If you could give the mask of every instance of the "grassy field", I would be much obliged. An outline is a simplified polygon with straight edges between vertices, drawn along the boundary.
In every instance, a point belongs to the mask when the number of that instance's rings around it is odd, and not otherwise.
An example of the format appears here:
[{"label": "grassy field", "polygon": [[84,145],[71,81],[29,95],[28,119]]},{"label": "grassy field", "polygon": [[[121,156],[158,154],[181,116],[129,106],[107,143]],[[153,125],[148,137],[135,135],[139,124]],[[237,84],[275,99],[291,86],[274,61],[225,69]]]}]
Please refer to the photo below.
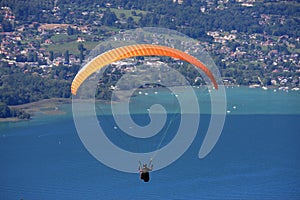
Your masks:
[{"label": "grassy field", "polygon": [[48,45],[44,47],[48,50],[46,51],[52,51],[55,53],[59,53],[63,54],[66,50],[68,50],[70,54],[78,55],[80,53],[78,49],[78,45],[82,43],[87,50],[91,50],[92,49],[97,45],[100,43],[98,42],[89,41],[90,40],[92,36],[85,35],[80,37],[86,38],[84,39],[88,40],[88,41],[82,42],[77,42],[78,35],[72,35],[70,36],[66,34],[58,34],[51,37],[51,39],[54,44]]},{"label": "grassy field", "polygon": [[60,43],[69,41],[73,41],[77,40],[77,37],[79,36],[75,35],[70,35],[70,36],[66,34],[55,34],[57,35],[53,35],[51,38],[51,40],[55,43],[59,43],[60,41]]},{"label": "grassy field", "polygon": [[[50,45],[46,47],[47,51],[53,51],[55,53],[62,53],[62,54],[67,50],[68,50],[70,54],[79,55],[80,51],[79,53],[78,46],[80,43],[73,41],[71,42],[63,43]],[[90,50],[94,48],[100,42],[92,42],[88,41],[86,42],[82,42],[82,43],[87,50]]]},{"label": "grassy field", "polygon": [[[122,19],[121,15],[124,14],[126,19],[129,17],[132,17],[136,23],[138,22],[141,17],[139,16],[135,16],[132,14],[132,11],[135,11],[137,15],[140,13],[142,13],[144,15],[148,12],[140,10],[130,10],[122,9],[110,8],[111,11],[115,13],[118,18],[118,19]],[[103,11],[104,11],[108,8],[99,8]]]}]

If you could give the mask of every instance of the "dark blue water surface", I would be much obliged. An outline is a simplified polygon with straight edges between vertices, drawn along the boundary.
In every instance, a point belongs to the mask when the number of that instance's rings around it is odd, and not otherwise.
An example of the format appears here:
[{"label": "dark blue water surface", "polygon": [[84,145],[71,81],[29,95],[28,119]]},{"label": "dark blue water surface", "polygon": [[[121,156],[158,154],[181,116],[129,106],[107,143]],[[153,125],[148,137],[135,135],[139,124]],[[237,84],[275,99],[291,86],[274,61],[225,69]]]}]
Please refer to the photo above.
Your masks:
[{"label": "dark blue water surface", "polygon": [[[164,169],[151,173],[151,179],[149,183],[145,183],[139,180],[138,174],[131,174],[117,171],[103,165],[89,154],[81,142],[77,134],[70,110],[70,105],[64,105],[68,112],[64,115],[37,115],[33,120],[13,123],[9,122],[0,123],[0,199],[28,199],[32,200],[39,199],[260,199],[300,199],[300,114],[229,114],[226,119],[225,125],[221,136],[217,144],[211,153],[203,159],[198,159],[198,154],[207,126],[200,126],[197,137],[186,153],[178,160]],[[210,115],[205,114],[201,116],[201,124],[208,124]],[[238,101],[228,103],[239,105]],[[141,119],[148,116],[135,116]],[[111,120],[108,114],[106,120]]]}]

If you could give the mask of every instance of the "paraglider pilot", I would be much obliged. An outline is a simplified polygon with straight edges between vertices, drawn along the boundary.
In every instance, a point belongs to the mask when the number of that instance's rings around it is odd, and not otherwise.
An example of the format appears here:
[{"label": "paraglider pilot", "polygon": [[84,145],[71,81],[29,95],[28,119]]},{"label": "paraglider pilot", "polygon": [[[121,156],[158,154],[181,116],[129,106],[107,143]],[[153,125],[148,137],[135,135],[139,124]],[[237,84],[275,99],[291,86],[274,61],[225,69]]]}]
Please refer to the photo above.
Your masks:
[{"label": "paraglider pilot", "polygon": [[139,167],[138,169],[140,173],[140,179],[144,180],[144,182],[149,182],[150,178],[149,172],[153,170],[153,168],[152,159],[151,159],[148,165],[148,167],[146,163],[142,164],[144,165],[142,167],[140,160],[139,163]]}]

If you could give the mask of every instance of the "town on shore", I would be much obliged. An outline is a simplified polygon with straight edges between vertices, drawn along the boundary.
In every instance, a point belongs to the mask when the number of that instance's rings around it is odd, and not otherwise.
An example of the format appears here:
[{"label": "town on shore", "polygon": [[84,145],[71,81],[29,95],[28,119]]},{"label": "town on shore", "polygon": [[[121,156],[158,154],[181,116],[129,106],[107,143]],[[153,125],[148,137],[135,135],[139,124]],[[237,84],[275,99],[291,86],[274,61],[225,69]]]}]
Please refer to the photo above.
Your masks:
[{"label": "town on shore", "polygon": [[[299,17],[299,3],[295,1],[285,2],[275,1],[238,0],[234,1],[222,0],[218,1],[208,0],[201,2],[184,0],[154,1],[152,5],[148,2],[132,0],[127,3],[114,0],[108,1],[97,1],[89,0],[85,2],[64,0],[39,2],[33,0],[27,5],[21,5],[21,1],[8,2],[4,1],[0,3],[0,102],[5,106],[18,105],[49,98],[71,98],[69,86],[84,60],[92,49],[107,38],[129,29],[146,26],[159,26],[174,29],[198,40],[200,44],[210,55],[219,69],[225,85],[242,85],[252,87],[260,87],[264,89],[273,88],[286,91],[292,90],[299,91],[300,67],[299,54],[300,50]],[[99,89],[99,98],[109,98],[109,90],[113,89],[118,77],[128,71],[136,70],[131,61],[124,61],[115,65],[116,69],[106,73],[107,77],[101,82],[103,87]],[[37,85],[37,83],[48,87],[49,94]],[[162,61],[158,59],[153,59],[149,62],[154,65]],[[194,85],[199,77],[188,77]],[[227,19],[232,19],[233,25]],[[63,86],[58,88],[58,83]],[[25,89],[20,89],[21,84]],[[233,19],[232,15],[238,16]]]}]

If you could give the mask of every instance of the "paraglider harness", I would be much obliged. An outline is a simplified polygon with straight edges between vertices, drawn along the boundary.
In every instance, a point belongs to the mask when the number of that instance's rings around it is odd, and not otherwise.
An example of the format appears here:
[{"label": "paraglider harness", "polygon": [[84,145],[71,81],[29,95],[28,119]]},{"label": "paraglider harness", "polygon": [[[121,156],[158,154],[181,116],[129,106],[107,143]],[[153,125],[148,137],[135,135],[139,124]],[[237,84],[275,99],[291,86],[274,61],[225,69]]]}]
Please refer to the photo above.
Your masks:
[{"label": "paraglider harness", "polygon": [[144,182],[149,182],[150,179],[149,172],[141,172],[140,177],[140,179],[144,180]]},{"label": "paraglider harness", "polygon": [[139,165],[140,179],[144,180],[144,182],[149,182],[150,178],[149,170],[150,171],[152,171],[153,167],[152,163],[152,159],[151,159],[148,166],[151,168],[149,168],[148,169],[147,164],[144,164],[142,168],[142,166],[140,161],[139,160]]}]

